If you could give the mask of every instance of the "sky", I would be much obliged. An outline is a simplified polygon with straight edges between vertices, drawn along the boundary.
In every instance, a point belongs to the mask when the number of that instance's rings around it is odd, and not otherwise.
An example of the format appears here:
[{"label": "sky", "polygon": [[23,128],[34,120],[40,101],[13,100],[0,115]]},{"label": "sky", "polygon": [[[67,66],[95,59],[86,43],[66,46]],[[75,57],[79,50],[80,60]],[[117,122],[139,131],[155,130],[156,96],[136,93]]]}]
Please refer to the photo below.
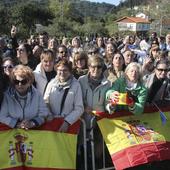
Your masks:
[{"label": "sky", "polygon": [[120,0],[89,0],[92,2],[98,2],[102,3],[103,2],[112,4],[117,5],[119,4]]}]

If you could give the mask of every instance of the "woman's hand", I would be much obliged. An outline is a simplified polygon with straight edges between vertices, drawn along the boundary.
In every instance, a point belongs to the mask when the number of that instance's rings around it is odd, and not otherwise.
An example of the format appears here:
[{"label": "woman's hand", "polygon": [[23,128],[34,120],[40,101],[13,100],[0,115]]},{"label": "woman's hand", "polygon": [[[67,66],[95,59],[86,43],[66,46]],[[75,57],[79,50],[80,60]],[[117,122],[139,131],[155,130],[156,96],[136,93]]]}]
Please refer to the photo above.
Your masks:
[{"label": "woman's hand", "polygon": [[111,103],[114,105],[119,101],[119,92],[117,91],[115,91],[111,93],[110,96]]},{"label": "woman's hand", "polygon": [[70,124],[67,122],[65,120],[59,129],[58,133],[59,132],[67,132],[68,129]]},{"label": "woman's hand", "polygon": [[128,97],[127,101],[127,105],[130,107],[134,107],[135,103],[135,102],[132,97]]},{"label": "woman's hand", "polygon": [[35,123],[32,121],[28,120],[24,120],[22,121],[17,123],[16,127],[19,128],[27,130],[32,128],[35,127]]},{"label": "woman's hand", "polygon": [[91,114],[93,110],[91,107],[87,106],[86,106],[84,111],[89,114]]}]

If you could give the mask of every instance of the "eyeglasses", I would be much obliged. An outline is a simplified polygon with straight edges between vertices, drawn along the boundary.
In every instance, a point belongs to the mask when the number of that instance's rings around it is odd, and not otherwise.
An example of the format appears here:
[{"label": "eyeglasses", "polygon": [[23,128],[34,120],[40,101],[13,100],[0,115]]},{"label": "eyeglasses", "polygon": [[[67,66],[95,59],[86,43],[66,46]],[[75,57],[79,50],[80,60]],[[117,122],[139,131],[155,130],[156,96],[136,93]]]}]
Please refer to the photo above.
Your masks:
[{"label": "eyeglasses", "polygon": [[96,65],[92,66],[94,65],[89,66],[93,69],[98,68],[96,69],[101,69],[103,67],[100,65]]},{"label": "eyeglasses", "polygon": [[20,85],[18,84],[25,85],[29,82],[28,81],[27,79],[20,80],[16,80],[15,78],[14,83],[16,85]]},{"label": "eyeglasses", "polygon": [[11,65],[4,65],[3,68],[6,69],[11,69],[15,66]]},{"label": "eyeglasses", "polygon": [[156,68],[158,71],[162,72],[165,71],[163,72],[168,72],[170,70],[168,69]]}]

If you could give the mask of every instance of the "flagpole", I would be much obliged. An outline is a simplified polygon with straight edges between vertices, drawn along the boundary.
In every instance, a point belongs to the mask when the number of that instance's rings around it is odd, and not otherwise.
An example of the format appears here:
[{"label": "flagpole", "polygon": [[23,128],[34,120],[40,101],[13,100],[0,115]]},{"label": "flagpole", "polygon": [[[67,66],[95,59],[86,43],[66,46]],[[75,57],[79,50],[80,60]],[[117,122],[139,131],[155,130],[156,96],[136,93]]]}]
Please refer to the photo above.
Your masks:
[{"label": "flagpole", "polygon": [[[163,113],[160,108],[159,108],[155,102],[152,102],[153,105],[157,108],[159,112]],[[166,119],[167,120],[168,120],[165,114],[164,115]]]}]

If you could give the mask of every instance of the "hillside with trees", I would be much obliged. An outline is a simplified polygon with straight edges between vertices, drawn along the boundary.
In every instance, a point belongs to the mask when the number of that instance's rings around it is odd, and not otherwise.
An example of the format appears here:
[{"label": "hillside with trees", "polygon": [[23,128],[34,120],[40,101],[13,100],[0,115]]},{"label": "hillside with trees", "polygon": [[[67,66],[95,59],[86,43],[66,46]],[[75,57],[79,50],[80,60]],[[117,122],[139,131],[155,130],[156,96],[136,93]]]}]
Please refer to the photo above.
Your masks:
[{"label": "hillside with trees", "polygon": [[[81,0],[29,0],[25,1],[21,0],[11,1],[8,5],[4,3],[6,1],[0,0],[0,15],[4,17],[0,17],[0,34],[8,34],[11,27],[11,25],[16,25],[19,31],[21,37],[29,36],[31,34],[35,34],[43,30],[48,32],[52,36],[60,37],[65,36],[71,37],[76,35],[85,36],[94,36],[101,35],[105,36],[110,35],[110,36],[118,32],[116,23],[114,21],[119,18],[123,16],[135,16],[137,13],[142,12],[149,16],[150,21],[155,22],[155,27],[152,29],[156,28],[163,16],[168,16],[169,14],[170,6],[167,0],[145,0],[141,1],[135,0],[122,0],[118,6],[113,5],[105,3],[98,3]],[[36,25],[39,25],[38,29],[37,29]]]}]

